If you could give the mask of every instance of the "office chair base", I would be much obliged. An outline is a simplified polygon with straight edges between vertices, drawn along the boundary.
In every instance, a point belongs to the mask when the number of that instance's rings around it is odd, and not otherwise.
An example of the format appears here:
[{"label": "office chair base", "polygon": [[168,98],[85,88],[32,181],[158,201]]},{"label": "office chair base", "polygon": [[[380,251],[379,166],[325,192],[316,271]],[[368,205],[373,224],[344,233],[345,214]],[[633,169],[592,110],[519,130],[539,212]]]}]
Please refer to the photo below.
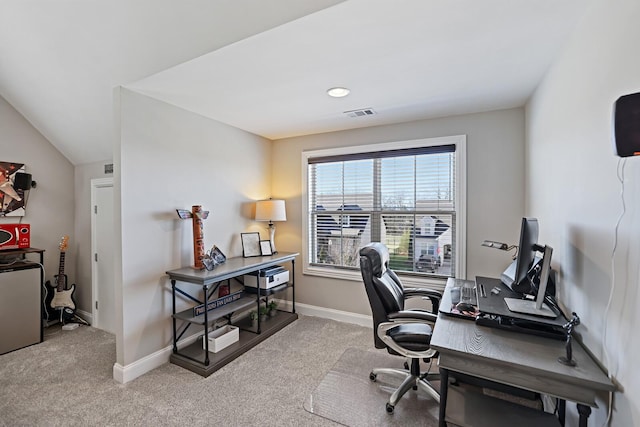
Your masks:
[{"label": "office chair base", "polygon": [[370,376],[371,381],[375,382],[377,375],[381,374],[385,374],[403,380],[412,373],[408,370],[389,368],[376,368],[371,371]]},{"label": "office chair base", "polygon": [[420,389],[432,398],[438,403],[440,402],[440,396],[438,390],[427,381],[432,380],[439,380],[440,377],[438,373],[426,373],[419,376],[414,375],[408,370],[388,368],[377,368],[372,370],[369,377],[372,382],[376,382],[378,374],[386,374],[394,377],[403,379],[402,384],[393,392],[386,405],[386,411],[391,414],[394,410],[395,406],[409,389]]}]

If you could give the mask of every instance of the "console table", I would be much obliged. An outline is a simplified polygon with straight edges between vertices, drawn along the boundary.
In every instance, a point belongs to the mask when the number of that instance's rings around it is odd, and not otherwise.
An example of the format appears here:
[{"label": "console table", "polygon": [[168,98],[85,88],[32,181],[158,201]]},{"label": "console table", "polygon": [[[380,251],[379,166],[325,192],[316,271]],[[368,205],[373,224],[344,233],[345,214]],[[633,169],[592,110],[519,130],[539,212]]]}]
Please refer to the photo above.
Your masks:
[{"label": "console table", "polygon": [[[456,420],[446,410],[449,388],[448,379],[449,371],[457,372],[539,393],[545,394],[562,399],[559,411],[560,424],[564,425],[564,401],[569,400],[577,403],[580,416],[580,427],[586,426],[592,407],[596,407],[595,398],[598,391],[615,391],[615,386],[582,346],[574,339],[573,358],[578,364],[574,367],[563,365],[556,359],[566,354],[564,341],[476,325],[473,321],[446,316],[441,313],[436,323],[430,345],[439,352],[439,364],[441,375],[441,395],[439,425],[444,427],[447,421],[462,425],[477,425],[477,420],[481,419],[478,413],[467,413],[455,414]],[[464,410],[473,408],[483,410],[478,406],[466,401],[466,395],[461,395],[465,401]],[[449,279],[445,293],[453,285],[453,279]]]},{"label": "console table", "polygon": [[[270,256],[228,258],[225,263],[217,266],[212,271],[200,270],[189,267],[165,272],[171,280],[173,312],[172,316],[173,330],[173,352],[170,358],[171,362],[206,377],[297,319],[295,311],[295,258],[300,254],[280,252]],[[232,315],[254,308],[258,312],[261,304],[266,303],[269,296],[288,289],[292,290],[292,308],[290,312],[279,310],[276,316],[262,322],[258,316],[257,326],[252,326],[247,318],[241,319],[234,324],[240,328],[239,341],[216,353],[209,353],[208,341],[199,339],[183,348],[178,349],[178,342],[191,325],[198,325],[202,327],[204,337],[216,320],[225,318],[230,326]],[[255,278],[259,285],[254,294],[247,294],[234,301],[214,309],[204,310],[202,314],[194,315],[192,307],[176,313],[176,294],[180,295],[197,304],[202,304],[207,307],[212,295],[223,282],[246,275],[252,273],[257,273]],[[260,272],[268,267],[290,262],[291,268],[289,282],[271,289],[260,289],[259,282]],[[203,298],[199,299],[188,293],[183,285],[200,286]],[[182,329],[178,331],[178,321],[182,322]]]}]

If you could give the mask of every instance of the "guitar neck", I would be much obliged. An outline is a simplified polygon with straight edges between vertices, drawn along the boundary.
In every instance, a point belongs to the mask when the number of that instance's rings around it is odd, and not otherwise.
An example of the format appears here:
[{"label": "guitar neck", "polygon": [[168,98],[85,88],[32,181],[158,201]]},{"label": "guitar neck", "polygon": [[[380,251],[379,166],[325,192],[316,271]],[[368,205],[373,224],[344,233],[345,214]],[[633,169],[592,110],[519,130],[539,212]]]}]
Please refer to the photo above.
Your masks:
[{"label": "guitar neck", "polygon": [[66,277],[64,273],[65,265],[65,252],[61,250],[60,255],[59,266],[59,270],[57,280],[57,291],[59,292],[64,290],[66,286]]}]

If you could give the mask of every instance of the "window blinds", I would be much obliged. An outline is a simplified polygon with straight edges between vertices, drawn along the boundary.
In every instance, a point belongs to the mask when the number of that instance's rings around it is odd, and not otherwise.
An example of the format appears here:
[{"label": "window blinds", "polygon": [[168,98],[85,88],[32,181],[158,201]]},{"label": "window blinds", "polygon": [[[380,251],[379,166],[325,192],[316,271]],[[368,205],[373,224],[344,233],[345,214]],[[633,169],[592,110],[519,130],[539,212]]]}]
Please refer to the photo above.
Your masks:
[{"label": "window blinds", "polygon": [[415,148],[308,158],[309,239],[311,259],[313,264],[326,264],[338,267],[357,267],[357,249],[370,241],[382,241],[402,259],[402,265],[395,268],[404,271],[423,272],[416,264],[421,257],[431,257],[438,268],[430,268],[426,273],[450,275],[452,268],[451,263],[443,270],[445,258],[451,261],[452,243],[455,239],[455,144]]}]

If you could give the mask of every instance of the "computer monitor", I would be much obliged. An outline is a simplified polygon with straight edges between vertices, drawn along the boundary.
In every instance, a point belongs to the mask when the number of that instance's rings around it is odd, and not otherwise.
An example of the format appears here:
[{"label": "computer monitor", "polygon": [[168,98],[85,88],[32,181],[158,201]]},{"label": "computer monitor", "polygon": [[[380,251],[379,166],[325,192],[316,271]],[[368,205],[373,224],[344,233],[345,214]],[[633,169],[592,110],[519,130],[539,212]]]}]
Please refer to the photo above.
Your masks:
[{"label": "computer monitor", "polygon": [[501,278],[502,283],[509,287],[514,291],[520,293],[530,293],[532,289],[530,278],[528,275],[529,271],[534,267],[538,260],[536,258],[538,234],[539,230],[537,218],[522,218],[520,237],[517,257],[515,261],[502,273]]},{"label": "computer monitor", "polygon": [[552,318],[556,318],[557,314],[548,305],[544,303],[548,283],[550,274],[550,266],[553,249],[548,245],[541,249],[544,253],[539,274],[539,283],[535,300],[531,300],[515,298],[503,298],[509,310],[516,313],[521,313]]}]

